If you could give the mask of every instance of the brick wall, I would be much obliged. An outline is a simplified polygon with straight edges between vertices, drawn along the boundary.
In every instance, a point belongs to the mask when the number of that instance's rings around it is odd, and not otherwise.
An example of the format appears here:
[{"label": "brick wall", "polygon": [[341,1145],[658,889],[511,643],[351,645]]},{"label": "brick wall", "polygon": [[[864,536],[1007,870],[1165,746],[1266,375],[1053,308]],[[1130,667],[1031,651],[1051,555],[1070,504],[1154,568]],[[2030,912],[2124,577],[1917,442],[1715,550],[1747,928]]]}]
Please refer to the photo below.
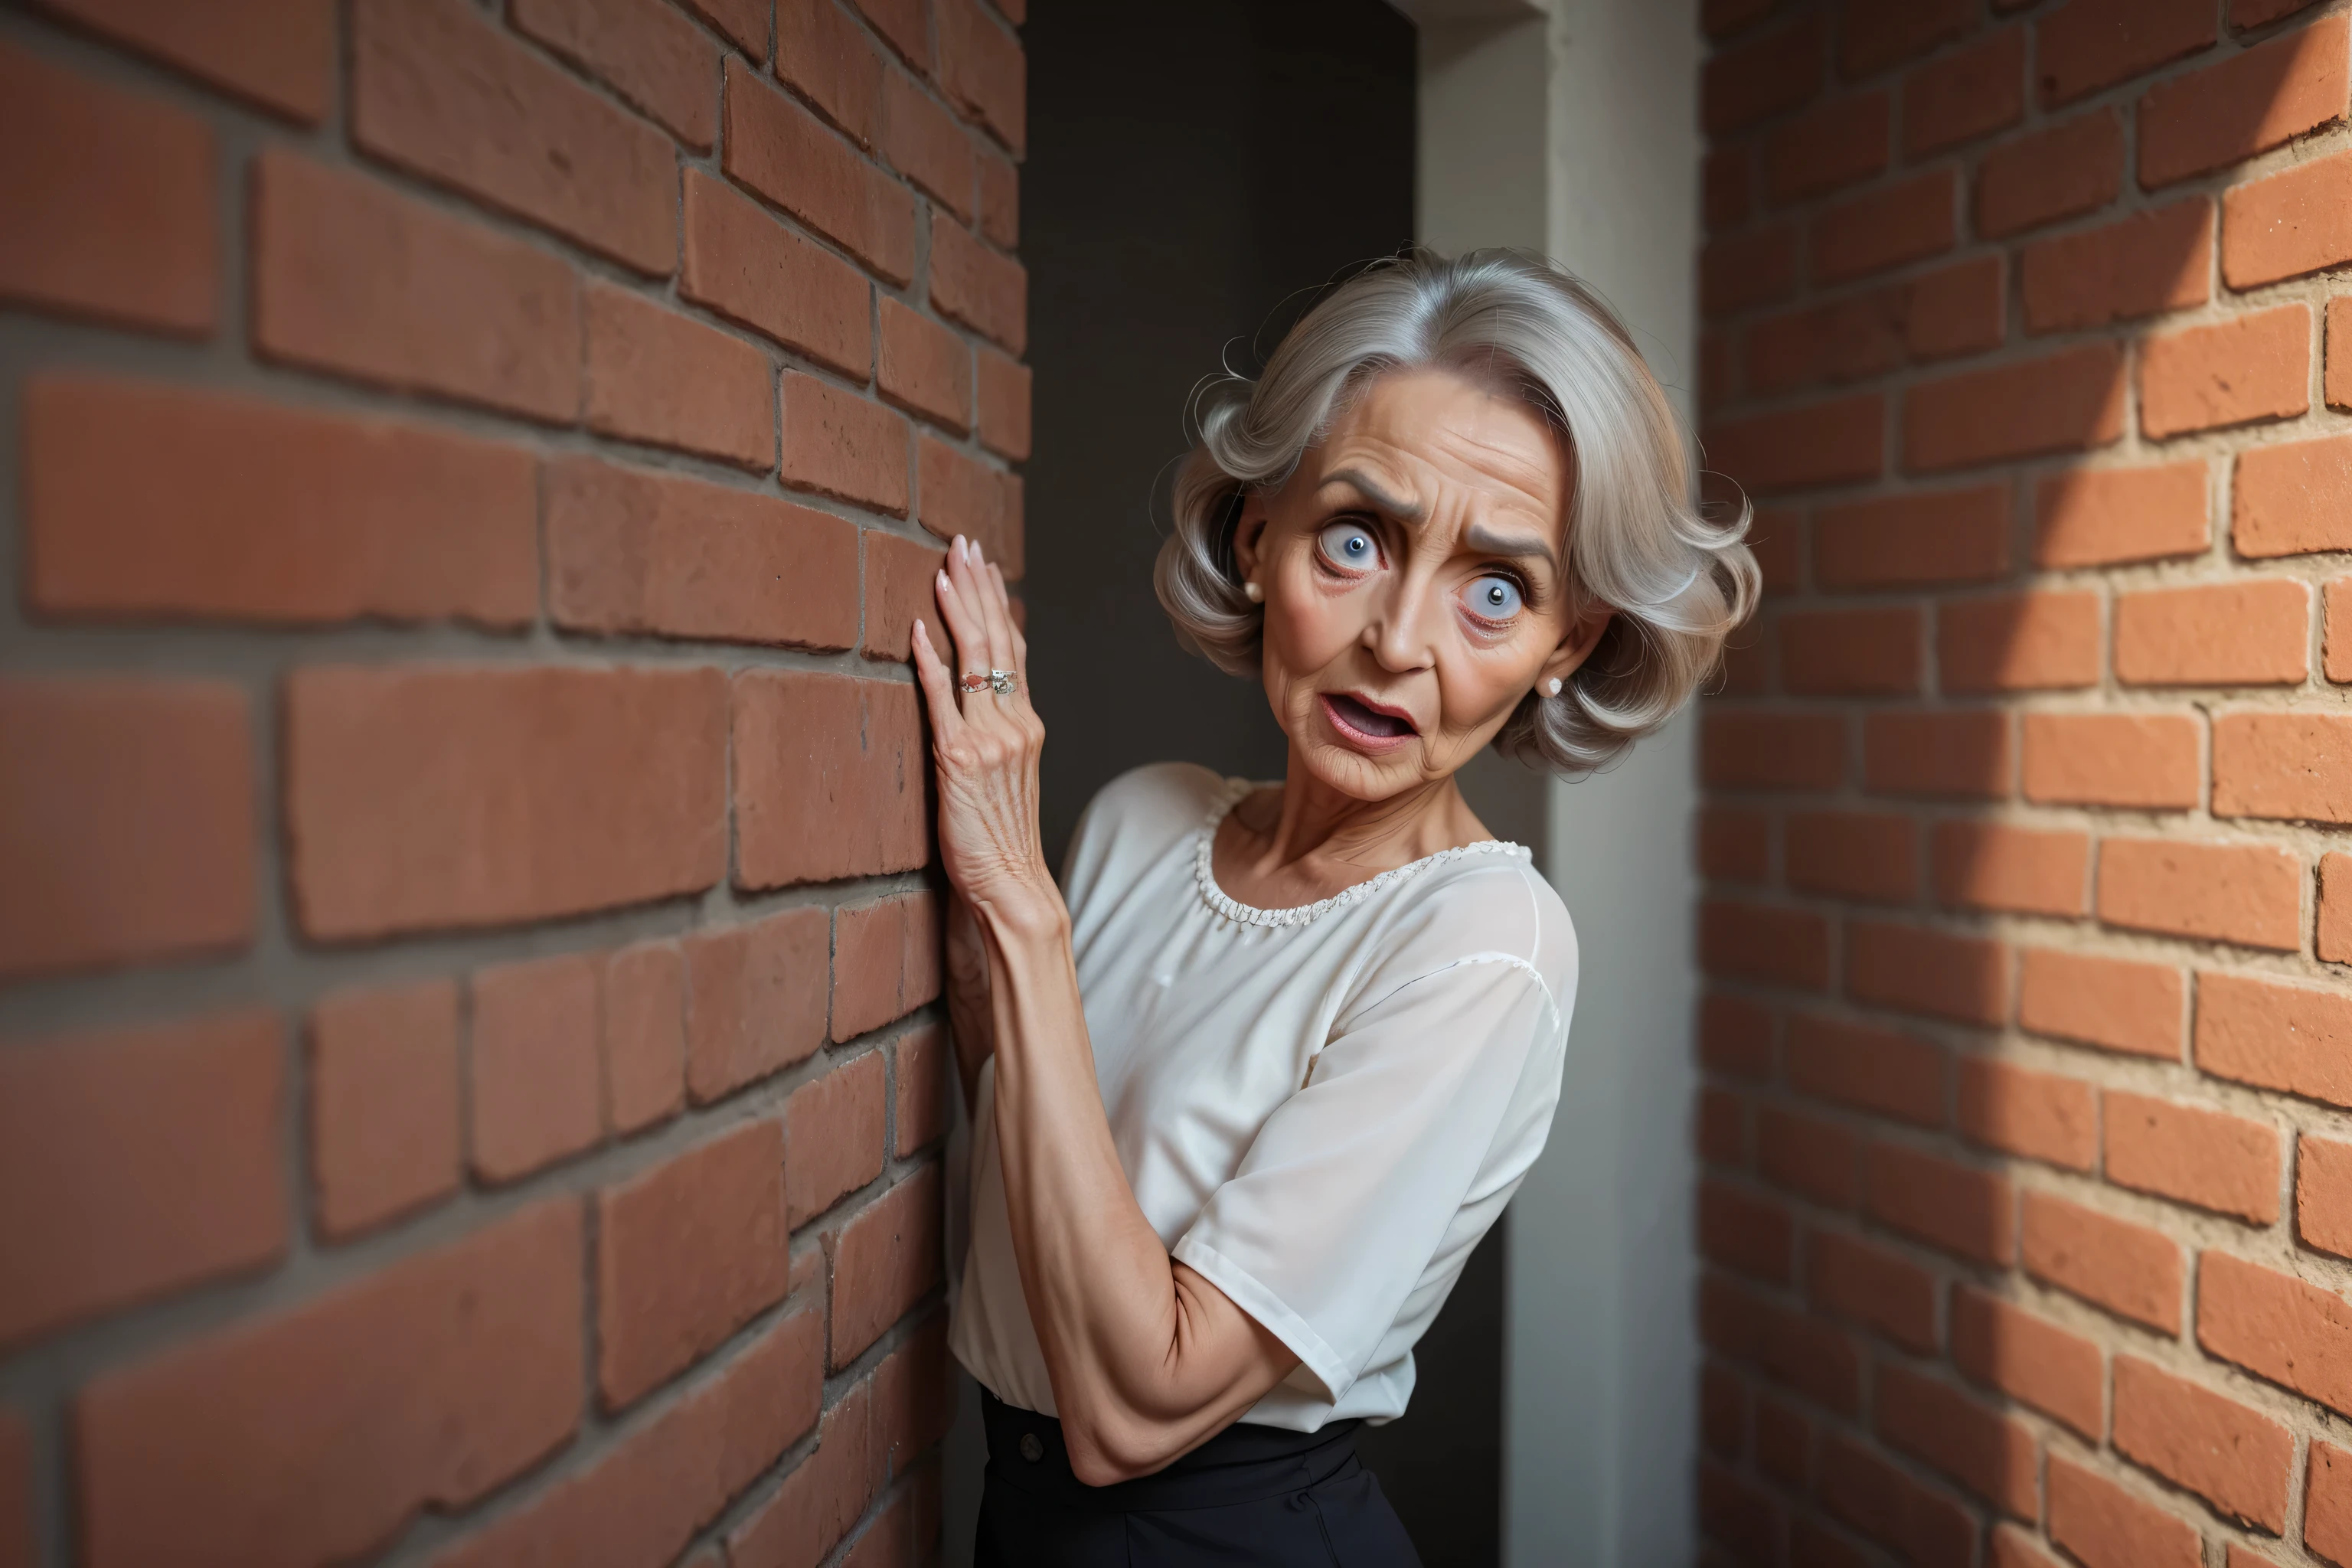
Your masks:
[{"label": "brick wall", "polygon": [[1713,1562],[2162,1568],[2352,1563],[2352,163],[2346,5],[2272,0],[1707,0],[1704,395],[1710,460],[1757,497],[1769,607],[1704,718],[1702,1104],[1703,1521]]},{"label": "brick wall", "polygon": [[949,1103],[918,710],[902,658],[940,538],[961,530],[1017,563],[1029,402],[1014,197],[1024,98],[1018,0],[226,0],[203,5],[53,0],[0,14],[0,1564],[860,1564],[928,1561],[936,1537],[945,1391],[939,1151]]}]

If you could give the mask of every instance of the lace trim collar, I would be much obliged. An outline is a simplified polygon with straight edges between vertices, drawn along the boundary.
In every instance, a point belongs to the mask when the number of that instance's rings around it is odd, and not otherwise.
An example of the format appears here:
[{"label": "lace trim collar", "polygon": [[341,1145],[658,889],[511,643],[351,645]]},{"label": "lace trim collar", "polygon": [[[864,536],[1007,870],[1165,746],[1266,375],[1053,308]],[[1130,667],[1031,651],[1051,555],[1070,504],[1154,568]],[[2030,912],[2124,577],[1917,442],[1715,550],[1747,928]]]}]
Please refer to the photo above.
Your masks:
[{"label": "lace trim collar", "polygon": [[1213,805],[1197,837],[1194,858],[1195,883],[1204,902],[1225,920],[1243,925],[1267,927],[1302,926],[1332,910],[1352,905],[1433,867],[1473,855],[1500,854],[1531,860],[1531,851],[1517,843],[1491,839],[1450,848],[1383,872],[1308,906],[1269,910],[1244,904],[1227,895],[1215,882],[1213,868],[1214,834],[1225,815],[1257,786],[1247,781],[1228,781],[1223,797]]}]

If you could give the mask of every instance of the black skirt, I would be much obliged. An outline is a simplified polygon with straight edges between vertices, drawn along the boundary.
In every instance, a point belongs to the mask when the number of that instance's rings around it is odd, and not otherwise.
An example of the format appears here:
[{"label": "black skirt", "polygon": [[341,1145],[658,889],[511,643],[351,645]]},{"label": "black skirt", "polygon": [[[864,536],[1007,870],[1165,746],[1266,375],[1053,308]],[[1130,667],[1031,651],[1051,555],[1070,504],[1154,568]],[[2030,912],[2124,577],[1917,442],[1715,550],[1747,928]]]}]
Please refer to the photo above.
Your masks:
[{"label": "black skirt", "polygon": [[988,1452],[974,1558],[975,1568],[1422,1568],[1402,1523],[1356,1453],[1357,1421],[1336,1422],[1313,1434],[1235,1424],[1157,1473],[1101,1488],[1086,1486],[1073,1474],[1058,1420],[1006,1405],[983,1389],[982,1398]]}]

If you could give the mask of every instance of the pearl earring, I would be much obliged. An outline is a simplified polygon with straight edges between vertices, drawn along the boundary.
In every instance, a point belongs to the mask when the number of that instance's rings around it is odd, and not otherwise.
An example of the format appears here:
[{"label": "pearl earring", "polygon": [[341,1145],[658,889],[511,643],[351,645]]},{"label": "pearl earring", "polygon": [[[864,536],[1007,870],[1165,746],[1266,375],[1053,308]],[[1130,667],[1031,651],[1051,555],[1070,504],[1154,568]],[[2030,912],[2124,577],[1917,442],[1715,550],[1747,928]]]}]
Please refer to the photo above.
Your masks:
[{"label": "pearl earring", "polygon": [[1547,682],[1549,696],[1557,697],[1561,693],[1563,687],[1563,681],[1558,678],[1552,678]]},{"label": "pearl earring", "polygon": [[1244,581],[1243,588],[1245,598],[1253,604],[1262,603],[1264,599],[1264,591],[1260,584],[1254,580]]}]

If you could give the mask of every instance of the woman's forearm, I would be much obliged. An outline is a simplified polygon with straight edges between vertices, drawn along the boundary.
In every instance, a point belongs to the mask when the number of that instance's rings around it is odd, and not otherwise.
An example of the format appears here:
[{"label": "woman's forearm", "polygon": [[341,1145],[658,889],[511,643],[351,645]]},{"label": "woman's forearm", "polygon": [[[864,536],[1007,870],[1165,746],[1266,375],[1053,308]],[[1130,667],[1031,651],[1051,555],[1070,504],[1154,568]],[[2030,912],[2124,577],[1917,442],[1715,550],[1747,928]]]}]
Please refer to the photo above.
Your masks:
[{"label": "woman's forearm", "polygon": [[1062,907],[1057,900],[1019,911],[982,911],[988,938],[992,1021],[996,1047],[994,1119],[1009,1215],[1023,1286],[1081,1479],[1103,1481],[1150,1471],[1213,1436],[1273,1386],[1296,1361],[1287,1350],[1192,1271],[1174,1263],[1133,1198],[1103,1110]]}]

